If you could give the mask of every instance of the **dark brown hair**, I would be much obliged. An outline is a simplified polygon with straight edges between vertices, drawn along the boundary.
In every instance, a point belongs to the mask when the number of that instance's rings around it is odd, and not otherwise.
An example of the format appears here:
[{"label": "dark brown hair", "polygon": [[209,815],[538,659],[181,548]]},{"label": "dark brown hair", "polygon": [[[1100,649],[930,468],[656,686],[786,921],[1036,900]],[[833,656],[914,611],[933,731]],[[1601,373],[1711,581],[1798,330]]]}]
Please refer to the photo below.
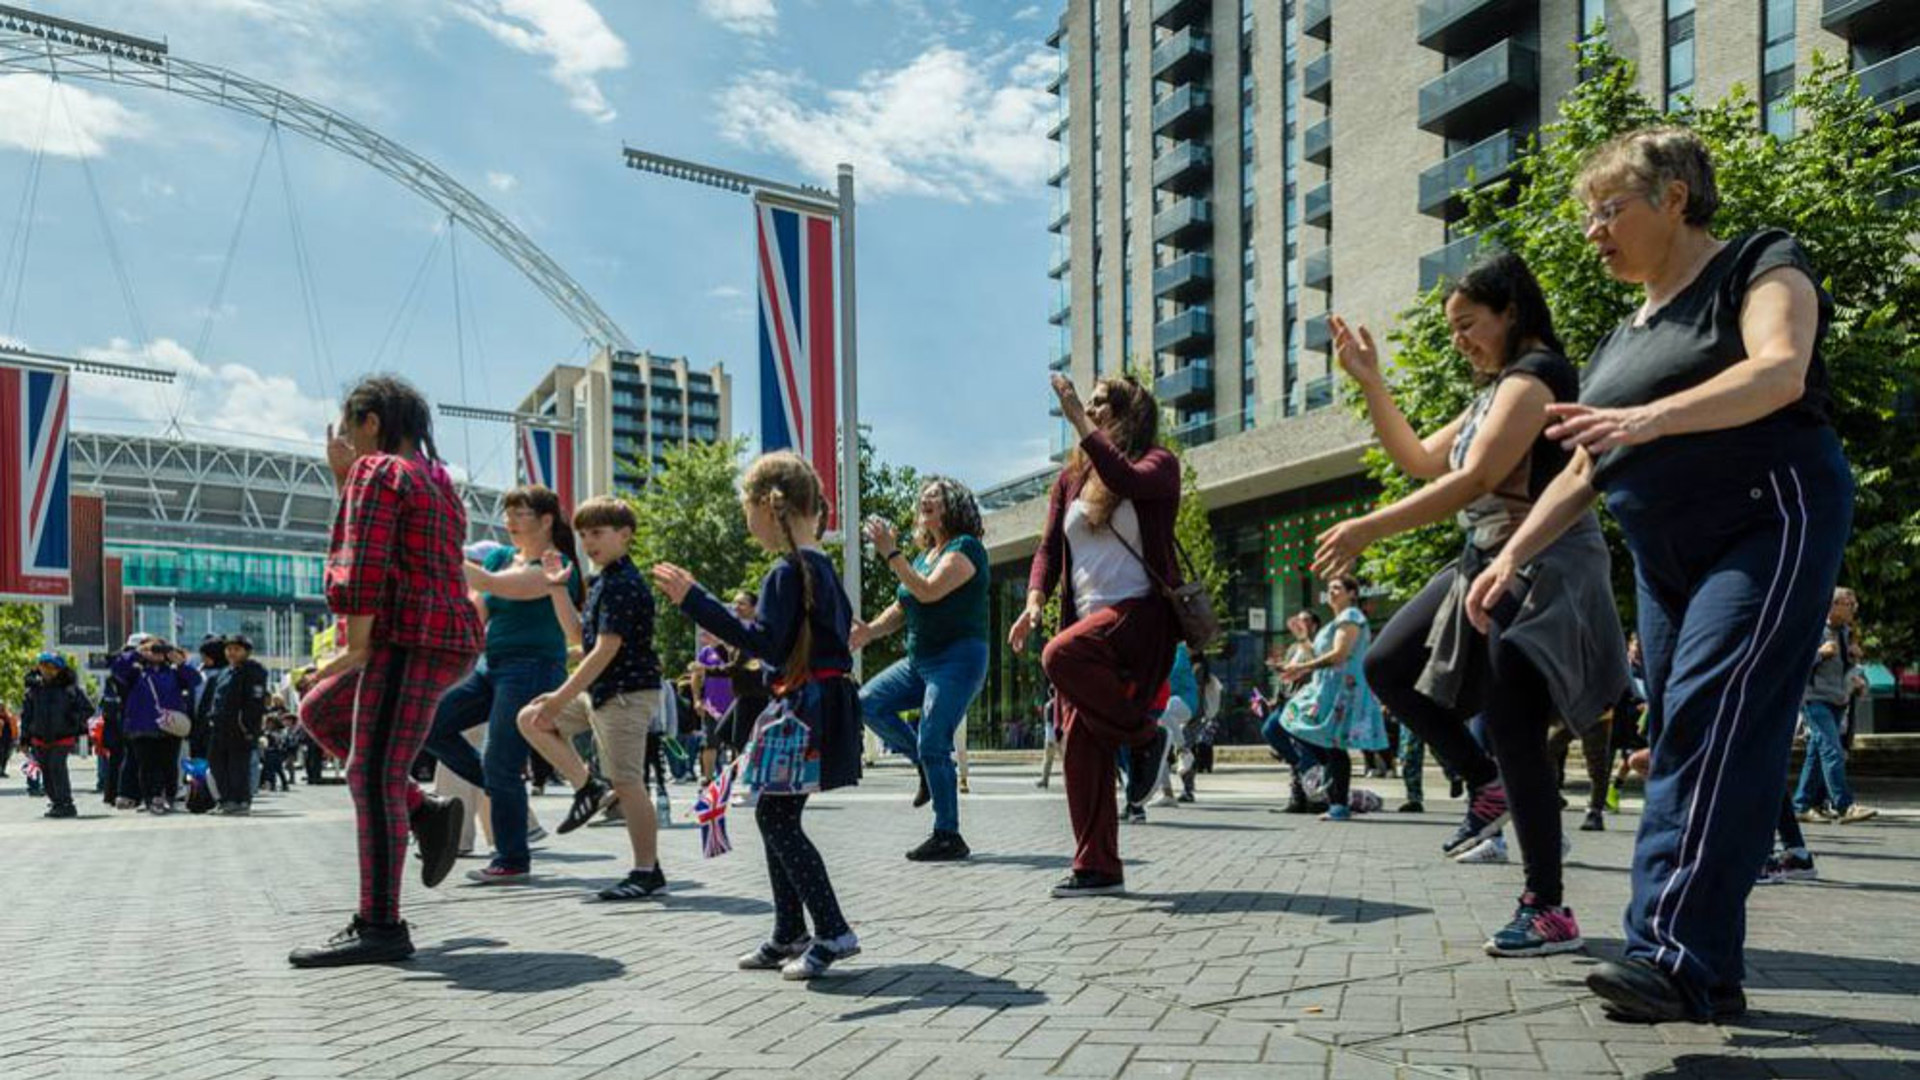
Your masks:
[{"label": "dark brown hair", "polygon": [[624,528],[631,531],[637,529],[637,519],[630,505],[625,501],[612,496],[603,495],[589,498],[577,507],[573,516],[572,528],[579,530],[594,528]]},{"label": "dark brown hair", "polygon": [[[1138,460],[1157,443],[1160,407],[1151,392],[1132,374],[1097,380],[1096,387],[1107,391],[1109,419],[1102,429],[1129,460]],[[1080,497],[1087,505],[1089,523],[1098,528],[1106,525],[1119,501],[1092,470],[1091,460],[1076,447],[1066,468],[1086,477]]]},{"label": "dark brown hair", "polygon": [[551,521],[551,545],[571,562],[578,562],[577,548],[573,531],[563,513],[558,494],[541,485],[523,485],[507,491],[502,500],[503,509],[528,509],[537,515],[549,517]]},{"label": "dark brown hair", "polygon": [[[940,528],[948,542],[964,535],[984,540],[984,527],[976,499],[970,489],[958,481],[944,476],[934,476],[923,484],[920,494],[922,500],[933,494],[941,503]],[[916,541],[924,548],[931,546],[933,538],[929,536],[915,536]]]},{"label": "dark brown hair", "polygon": [[353,423],[362,423],[369,414],[380,418],[380,451],[391,454],[397,453],[403,441],[412,441],[434,462],[442,460],[433,439],[431,408],[422,394],[407,381],[395,375],[382,374],[365,377],[345,396],[342,407],[342,417]]}]

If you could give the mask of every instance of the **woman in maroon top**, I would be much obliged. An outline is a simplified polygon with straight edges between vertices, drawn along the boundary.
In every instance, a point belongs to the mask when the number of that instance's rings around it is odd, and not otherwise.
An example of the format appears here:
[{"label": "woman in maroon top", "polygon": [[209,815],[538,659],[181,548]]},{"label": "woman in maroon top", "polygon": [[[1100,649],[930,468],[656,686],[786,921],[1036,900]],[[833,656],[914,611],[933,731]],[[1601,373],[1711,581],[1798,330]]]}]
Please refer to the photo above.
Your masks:
[{"label": "woman in maroon top", "polygon": [[417,390],[395,377],[366,378],[346,397],[338,430],[329,429],[328,459],[341,490],[324,576],[331,611],[347,620],[347,647],[302,678],[301,721],[318,744],[334,757],[350,757],[348,781],[356,812],[360,877],[360,909],[349,925],[322,945],[295,949],[288,960],[299,968],[402,961],[414,953],[407,924],[398,916],[409,829],[419,838],[428,887],[445,877],[456,854],[464,809],[459,800],[429,797],[413,782],[408,770],[427,738],[440,696],[465,675],[483,641],[477,611],[467,598],[461,551],[467,528],[464,506],[434,448],[429,407]]},{"label": "woman in maroon top", "polygon": [[1081,440],[1050,492],[1047,524],[1031,568],[1026,608],[1012,628],[1008,642],[1017,653],[1037,623],[1049,595],[1059,586],[1061,630],[1042,651],[1043,668],[1055,691],[1060,724],[1063,775],[1076,848],[1071,875],[1051,890],[1059,898],[1123,892],[1123,870],[1118,851],[1118,818],[1113,795],[1116,751],[1124,747],[1131,755],[1127,802],[1138,806],[1150,792],[1167,749],[1167,735],[1150,710],[1172,661],[1177,639],[1176,617],[1159,585],[1178,585],[1173,530],[1181,491],[1179,461],[1156,444],[1159,408],[1151,393],[1131,376],[1099,380],[1083,407],[1070,381],[1058,374],[1051,379],[1064,416]]}]

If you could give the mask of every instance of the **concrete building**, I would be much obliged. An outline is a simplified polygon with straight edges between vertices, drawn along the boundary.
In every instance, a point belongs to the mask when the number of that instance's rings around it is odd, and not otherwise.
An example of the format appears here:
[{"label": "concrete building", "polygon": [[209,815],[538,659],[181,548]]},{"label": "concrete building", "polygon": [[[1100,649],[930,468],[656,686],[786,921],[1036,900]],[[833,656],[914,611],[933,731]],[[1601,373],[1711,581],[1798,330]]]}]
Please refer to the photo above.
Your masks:
[{"label": "concrete building", "polygon": [[[1758,90],[1770,129],[1790,134],[1794,117],[1775,106],[1816,51],[1850,58],[1867,93],[1893,108],[1920,101],[1920,5],[1913,0],[1070,0],[1048,42],[1059,50],[1056,197],[1053,217],[1056,344],[1049,365],[1082,385],[1125,369],[1150,377],[1194,463],[1233,581],[1227,615],[1237,629],[1228,685],[1244,689],[1289,612],[1318,597],[1301,540],[1371,493],[1359,467],[1371,433],[1336,407],[1327,313],[1372,326],[1378,340],[1420,291],[1465,267],[1477,245],[1456,232],[1463,186],[1497,180],[1579,77],[1571,47],[1597,26],[1637,66],[1643,90],[1657,100],[1717,100],[1737,82]],[[1044,473],[984,493],[1000,625],[1016,613],[1044,511]],[[988,690],[994,716],[1028,712],[1036,695],[1032,669],[1001,651]],[[1064,454],[1069,433],[1059,420],[1053,449]]]},{"label": "concrete building", "polygon": [[713,442],[731,438],[731,379],[720,362],[705,371],[693,369],[686,359],[602,349],[583,366],[557,364],[519,405],[519,411],[568,420],[580,418],[581,440],[576,450],[582,461],[582,497],[638,487],[661,466],[667,446],[689,442]]},{"label": "concrete building", "polygon": [[[191,649],[207,634],[247,633],[257,645],[257,658],[278,671],[306,661],[311,635],[327,623],[323,569],[336,505],[336,486],[323,456],[131,435],[75,432],[70,441],[71,486],[75,495],[98,494],[104,498],[103,551],[120,574],[106,585],[109,652],[135,630],[168,636]],[[505,539],[500,490],[463,486],[471,539]]]}]

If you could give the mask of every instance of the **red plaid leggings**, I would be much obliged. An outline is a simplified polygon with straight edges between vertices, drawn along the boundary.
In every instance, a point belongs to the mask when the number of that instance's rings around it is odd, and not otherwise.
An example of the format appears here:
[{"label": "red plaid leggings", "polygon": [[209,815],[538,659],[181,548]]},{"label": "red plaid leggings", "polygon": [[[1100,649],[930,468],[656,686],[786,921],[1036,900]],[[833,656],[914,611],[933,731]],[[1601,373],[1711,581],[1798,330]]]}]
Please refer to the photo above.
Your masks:
[{"label": "red plaid leggings", "polygon": [[465,675],[474,658],[457,652],[377,645],[366,667],[321,681],[300,702],[300,721],[328,755],[348,759],[348,781],[356,812],[360,878],[359,913],[366,920],[384,923],[397,921],[411,815],[424,798],[410,775],[410,767],[427,738],[440,696]]}]

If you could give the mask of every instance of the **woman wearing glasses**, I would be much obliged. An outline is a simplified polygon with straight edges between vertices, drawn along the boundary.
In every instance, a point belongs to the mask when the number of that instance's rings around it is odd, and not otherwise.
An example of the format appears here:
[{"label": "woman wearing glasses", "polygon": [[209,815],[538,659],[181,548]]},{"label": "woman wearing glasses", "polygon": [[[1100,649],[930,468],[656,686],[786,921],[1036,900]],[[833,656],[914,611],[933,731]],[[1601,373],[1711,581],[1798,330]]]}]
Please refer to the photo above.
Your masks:
[{"label": "woman wearing glasses", "polygon": [[1469,613],[1484,628],[1530,559],[1585,514],[1599,492],[1622,526],[1635,561],[1638,627],[1646,664],[1651,765],[1633,864],[1625,962],[1601,964],[1587,979],[1615,1018],[1640,1022],[1720,1020],[1742,1014],[1744,902],[1771,844],[1795,721],[1850,528],[1854,482],[1829,416],[1828,376],[1819,351],[1833,311],[1804,248],[1784,231],[1763,230],[1722,241],[1709,230],[1719,201],[1712,162],[1701,139],[1685,128],[1659,127],[1630,132],[1599,147],[1584,165],[1575,193],[1589,206],[1586,234],[1611,276],[1642,287],[1644,303],[1597,345],[1585,371],[1579,404],[1552,404],[1548,434],[1572,451],[1572,460],[1470,590]]}]

